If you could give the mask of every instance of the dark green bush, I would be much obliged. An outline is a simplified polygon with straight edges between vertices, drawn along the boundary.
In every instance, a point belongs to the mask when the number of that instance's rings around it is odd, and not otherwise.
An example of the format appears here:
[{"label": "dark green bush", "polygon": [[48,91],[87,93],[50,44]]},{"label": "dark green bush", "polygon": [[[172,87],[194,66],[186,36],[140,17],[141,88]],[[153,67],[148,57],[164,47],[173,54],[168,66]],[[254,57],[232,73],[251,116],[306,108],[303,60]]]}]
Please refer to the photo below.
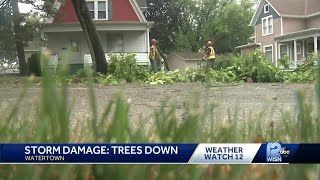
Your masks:
[{"label": "dark green bush", "polygon": [[269,61],[265,58],[260,50],[256,50],[249,54],[248,55],[234,58],[233,62],[233,66],[229,68],[230,70],[235,72],[238,80],[247,80],[245,79],[250,78],[255,82],[277,82],[281,81],[276,77],[276,75],[279,70]]},{"label": "dark green bush", "polygon": [[28,59],[27,64],[29,75],[41,76],[41,61],[40,63],[41,54],[39,53],[35,53],[31,55]]}]

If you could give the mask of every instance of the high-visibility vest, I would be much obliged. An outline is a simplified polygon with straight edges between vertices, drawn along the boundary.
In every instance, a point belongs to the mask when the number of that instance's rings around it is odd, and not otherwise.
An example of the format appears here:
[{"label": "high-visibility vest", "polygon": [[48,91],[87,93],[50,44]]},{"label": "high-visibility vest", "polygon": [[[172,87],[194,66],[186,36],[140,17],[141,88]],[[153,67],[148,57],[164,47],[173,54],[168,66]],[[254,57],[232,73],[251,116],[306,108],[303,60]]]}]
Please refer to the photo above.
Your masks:
[{"label": "high-visibility vest", "polygon": [[150,48],[149,59],[151,60],[155,60],[156,50],[155,46],[152,45]]},{"label": "high-visibility vest", "polygon": [[215,51],[213,47],[211,46],[208,48],[210,49],[210,53],[207,58],[208,59],[214,59],[215,57]]}]

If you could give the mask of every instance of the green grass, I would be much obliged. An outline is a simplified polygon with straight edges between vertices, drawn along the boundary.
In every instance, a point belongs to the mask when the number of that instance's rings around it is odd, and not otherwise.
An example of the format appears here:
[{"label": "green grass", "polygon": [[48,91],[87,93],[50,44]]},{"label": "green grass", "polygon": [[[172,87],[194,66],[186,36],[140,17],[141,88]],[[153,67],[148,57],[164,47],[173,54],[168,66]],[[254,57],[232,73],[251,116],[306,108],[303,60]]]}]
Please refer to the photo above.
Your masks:
[{"label": "green grass", "polygon": [[[59,143],[72,142],[83,143],[88,142],[111,143],[150,143],[154,142],[161,143],[246,143],[272,141],[306,143],[319,142],[320,118],[320,111],[312,112],[313,108],[302,92],[297,93],[298,119],[292,119],[291,112],[284,112],[282,120],[276,123],[265,123],[263,109],[258,117],[248,116],[244,122],[238,122],[239,111],[229,112],[228,122],[220,122],[216,104],[204,104],[196,98],[192,101],[186,103],[184,118],[180,123],[177,119],[175,105],[164,102],[161,107],[154,112],[154,124],[150,130],[141,122],[135,128],[131,128],[130,119],[128,113],[129,105],[120,94],[114,97],[104,110],[103,114],[98,114],[92,74],[88,73],[88,93],[90,94],[91,118],[86,119],[71,126],[70,113],[73,105],[68,100],[68,82],[61,78],[59,87],[51,74],[45,71],[41,80],[41,92],[40,99],[37,104],[35,113],[21,110],[21,104],[28,90],[29,86],[33,80],[27,79],[25,89],[14,106],[7,108],[0,108],[1,115],[0,128],[0,142],[7,143]],[[0,179],[26,179],[30,180],[55,179],[113,179],[164,179],[274,179],[320,179],[320,165],[182,165],[0,165]],[[320,106],[320,78],[315,87],[317,94],[317,105]],[[62,68],[59,74],[64,77],[66,68]]]}]

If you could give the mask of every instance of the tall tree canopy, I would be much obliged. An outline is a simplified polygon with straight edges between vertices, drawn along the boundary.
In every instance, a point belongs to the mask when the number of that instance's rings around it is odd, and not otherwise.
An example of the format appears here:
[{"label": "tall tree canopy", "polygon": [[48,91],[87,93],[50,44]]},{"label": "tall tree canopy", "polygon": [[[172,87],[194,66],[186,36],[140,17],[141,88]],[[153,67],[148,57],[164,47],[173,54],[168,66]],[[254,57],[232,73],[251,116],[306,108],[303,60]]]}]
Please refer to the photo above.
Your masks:
[{"label": "tall tree canopy", "polygon": [[0,66],[3,66],[4,64],[8,65],[12,65],[16,60],[16,49],[14,45],[15,43],[14,32],[12,22],[12,17],[10,14],[10,10],[7,6],[2,6],[2,8],[0,8]]},{"label": "tall tree canopy", "polygon": [[233,2],[233,0],[180,0],[181,6],[183,10],[183,18],[179,26],[181,31],[180,36],[180,41],[185,42],[181,44],[180,49],[189,51],[196,52],[203,46],[204,42],[208,36],[208,33],[217,33],[217,26],[214,26],[214,28],[208,29],[207,26],[217,21],[218,17],[222,10],[228,3]]},{"label": "tall tree canopy", "polygon": [[[207,37],[213,39],[216,49],[217,53],[226,53],[233,52],[236,46],[242,45],[248,43],[250,38],[254,31],[254,27],[248,26],[253,14],[253,2],[249,0],[243,0],[239,3],[235,2],[229,4],[224,8],[222,10],[217,17],[215,23],[208,23]],[[215,29],[215,32],[210,30]]]},{"label": "tall tree canopy", "polygon": [[151,29],[150,34],[150,38],[156,38],[159,42],[159,47],[166,53],[171,52],[175,50],[176,46],[179,42],[177,40],[177,36],[179,29],[177,25],[181,20],[181,9],[179,4],[177,0],[147,0],[148,8],[145,14],[148,21],[152,21],[155,23]]},{"label": "tall tree canopy", "polygon": [[[21,1],[17,0],[0,0],[0,14],[1,18],[0,23],[0,52],[4,52],[0,56],[0,65],[6,64],[10,66],[11,65],[18,60],[21,75],[27,75],[27,68],[24,50],[27,42],[33,40],[34,36],[39,32],[39,18],[37,18],[37,14],[27,13],[26,14],[20,13],[18,3]],[[20,0],[24,3],[25,1]]]},{"label": "tall tree canopy", "polygon": [[253,31],[253,28],[248,26],[251,17],[253,13],[253,4],[255,0],[244,0],[240,1],[234,0],[162,0],[158,1],[154,0],[148,0],[148,11],[146,12],[147,20],[156,22],[150,33],[151,38],[155,38],[160,39],[159,44],[161,48],[166,47],[166,52],[175,51],[181,51],[196,52],[200,50],[206,40],[211,39],[215,44],[218,53],[224,53],[233,52],[236,46],[247,43],[247,42]]}]

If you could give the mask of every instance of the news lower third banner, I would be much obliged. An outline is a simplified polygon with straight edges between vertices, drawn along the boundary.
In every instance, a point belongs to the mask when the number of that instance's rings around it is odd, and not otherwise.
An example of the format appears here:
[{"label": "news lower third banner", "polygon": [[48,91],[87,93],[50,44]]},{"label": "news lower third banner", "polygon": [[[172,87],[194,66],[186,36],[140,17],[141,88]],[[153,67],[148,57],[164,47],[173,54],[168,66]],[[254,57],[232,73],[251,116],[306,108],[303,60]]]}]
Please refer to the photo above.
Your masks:
[{"label": "news lower third banner", "polygon": [[0,144],[0,164],[76,164],[166,164],[254,164],[261,163],[266,164],[270,163],[275,164],[320,163],[320,144],[284,144],[276,142],[275,143],[253,144],[162,144]]}]

